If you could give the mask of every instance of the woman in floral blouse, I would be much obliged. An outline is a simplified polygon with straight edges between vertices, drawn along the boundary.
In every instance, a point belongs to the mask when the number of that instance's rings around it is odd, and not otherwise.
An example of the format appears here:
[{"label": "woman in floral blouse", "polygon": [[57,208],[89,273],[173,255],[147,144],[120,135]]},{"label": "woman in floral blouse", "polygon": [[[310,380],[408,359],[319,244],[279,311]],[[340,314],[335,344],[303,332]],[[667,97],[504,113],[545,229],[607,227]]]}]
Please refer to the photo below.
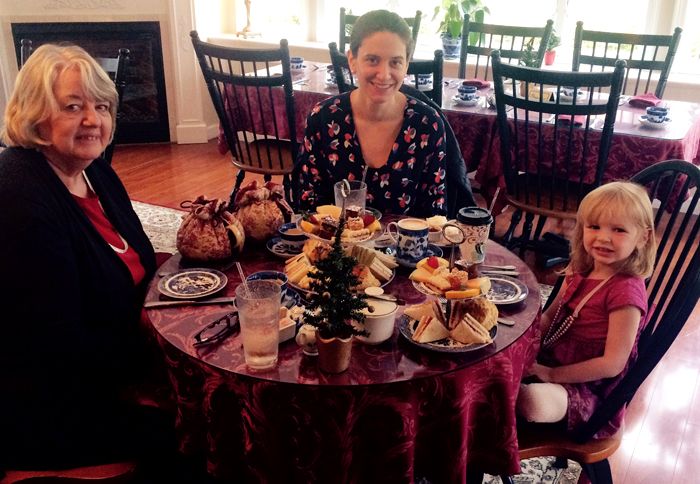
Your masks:
[{"label": "woman in floral blouse", "polygon": [[445,160],[445,130],[442,120],[435,110],[420,101],[399,92],[407,71],[409,54],[412,48],[411,32],[405,21],[395,14],[384,10],[376,10],[363,15],[354,25],[348,55],[349,65],[356,79],[357,89],[328,99],[316,105],[308,117],[304,140],[297,162],[296,177],[299,184],[299,203],[301,210],[334,202],[333,186],[336,181],[361,179],[364,168],[368,168],[366,180],[368,187],[367,204],[385,213],[406,214],[421,217],[446,213]]}]

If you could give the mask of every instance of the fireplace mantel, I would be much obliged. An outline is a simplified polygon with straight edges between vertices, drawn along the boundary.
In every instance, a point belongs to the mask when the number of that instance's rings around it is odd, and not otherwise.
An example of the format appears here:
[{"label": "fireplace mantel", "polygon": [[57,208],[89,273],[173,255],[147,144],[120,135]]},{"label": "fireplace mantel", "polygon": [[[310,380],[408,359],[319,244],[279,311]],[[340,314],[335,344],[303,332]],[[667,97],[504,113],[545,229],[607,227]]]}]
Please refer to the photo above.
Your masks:
[{"label": "fireplace mantel", "polygon": [[205,92],[188,33],[194,28],[194,0],[0,0],[0,106],[3,110],[13,86],[17,71],[11,28],[12,23],[41,22],[115,22],[156,21],[160,23],[161,38],[169,120],[170,138],[178,143],[202,143],[216,135],[215,124],[209,112],[205,112],[203,98]]}]

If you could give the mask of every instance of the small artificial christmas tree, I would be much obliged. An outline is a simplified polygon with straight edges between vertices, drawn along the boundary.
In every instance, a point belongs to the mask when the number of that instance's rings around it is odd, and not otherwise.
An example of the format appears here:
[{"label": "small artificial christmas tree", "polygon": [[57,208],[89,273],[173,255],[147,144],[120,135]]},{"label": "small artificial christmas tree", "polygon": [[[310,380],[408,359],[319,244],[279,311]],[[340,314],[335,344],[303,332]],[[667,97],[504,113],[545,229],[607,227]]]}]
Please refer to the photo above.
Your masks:
[{"label": "small artificial christmas tree", "polygon": [[352,325],[352,320],[360,323],[364,321],[365,317],[361,310],[368,307],[365,294],[353,293],[351,288],[356,287],[360,281],[353,271],[358,261],[353,257],[345,255],[341,242],[341,234],[346,221],[341,217],[335,236],[331,252],[323,259],[316,263],[316,270],[310,274],[310,293],[305,314],[305,323],[317,327],[320,338],[327,339],[335,337],[342,339],[355,335],[369,335],[365,330],[358,329]]}]

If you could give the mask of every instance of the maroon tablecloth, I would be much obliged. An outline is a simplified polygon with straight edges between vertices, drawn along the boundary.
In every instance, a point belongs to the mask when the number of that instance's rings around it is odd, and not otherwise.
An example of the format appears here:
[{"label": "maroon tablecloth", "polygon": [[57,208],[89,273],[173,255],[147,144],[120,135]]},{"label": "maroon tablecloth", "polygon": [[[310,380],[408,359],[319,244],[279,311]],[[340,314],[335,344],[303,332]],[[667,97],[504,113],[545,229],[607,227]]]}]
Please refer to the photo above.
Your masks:
[{"label": "maroon tablecloth", "polygon": [[[604,182],[627,178],[647,167],[666,159],[683,159],[700,166],[700,104],[675,101],[664,101],[669,107],[672,120],[664,129],[650,129],[640,122],[639,117],[645,112],[643,108],[635,108],[625,103],[619,107],[606,169],[603,178]],[[452,101],[459,84],[458,80],[446,78],[442,107],[455,133],[469,171],[476,171],[476,178],[488,198],[497,188],[505,186],[500,151],[495,110],[489,109],[481,102],[472,107],[456,106]],[[302,140],[306,117],[315,103],[337,93],[337,88],[325,82],[326,65],[308,63],[304,70],[294,74],[294,88],[297,138]],[[220,152],[225,153],[228,149],[222,135],[219,136]],[[596,164],[597,150],[587,156],[591,167]],[[478,93],[483,99],[490,90],[482,89]]]},{"label": "maroon tablecloth", "polygon": [[[272,482],[337,482],[344,477],[346,482],[409,482],[424,476],[432,482],[465,482],[467,468],[496,474],[520,472],[515,421],[515,401],[523,371],[534,361],[540,311],[539,287],[534,276],[519,258],[497,244],[489,242],[487,263],[516,265],[530,292],[525,302],[500,308],[502,314],[516,321],[515,327],[499,326],[495,344],[474,352],[452,355],[428,352],[410,344],[395,330],[392,339],[375,347],[355,342],[349,371],[336,376],[319,373],[315,357],[304,356],[293,340],[280,344],[279,366],[271,372],[250,373],[244,364],[240,335],[230,337],[217,347],[200,351],[191,346],[194,333],[231,309],[214,305],[147,310],[147,315],[164,351],[172,382],[177,393],[178,423],[181,450],[190,455],[206,455],[209,473],[217,477],[237,481]],[[282,261],[259,249],[250,251],[241,259],[246,272],[282,267]],[[401,268],[387,290],[404,296],[411,304],[425,299],[406,278],[408,271]],[[177,254],[162,267],[160,272],[185,267]],[[231,295],[240,281],[234,271],[228,271],[229,282],[224,292]],[[147,299],[159,298],[154,280]]]}]

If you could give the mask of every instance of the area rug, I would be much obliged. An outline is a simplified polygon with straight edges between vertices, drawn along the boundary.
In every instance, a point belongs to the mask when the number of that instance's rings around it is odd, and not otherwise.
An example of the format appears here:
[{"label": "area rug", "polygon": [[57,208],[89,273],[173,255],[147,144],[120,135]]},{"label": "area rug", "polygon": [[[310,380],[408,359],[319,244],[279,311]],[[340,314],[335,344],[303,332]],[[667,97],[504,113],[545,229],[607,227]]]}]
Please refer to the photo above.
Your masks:
[{"label": "area rug", "polygon": [[[134,209],[141,221],[145,231],[152,243],[156,252],[174,253],[176,249],[176,232],[180,225],[184,211],[158,206],[136,201],[131,201]],[[565,469],[558,469],[553,466],[554,457],[543,457],[525,460],[521,462],[521,474],[513,476],[513,481],[517,484],[573,484],[577,482],[581,471],[580,465],[573,461],[569,460],[569,467]],[[540,284],[543,305],[552,290],[552,286]],[[498,484],[502,482],[500,478],[487,475],[484,480],[484,484]]]}]

